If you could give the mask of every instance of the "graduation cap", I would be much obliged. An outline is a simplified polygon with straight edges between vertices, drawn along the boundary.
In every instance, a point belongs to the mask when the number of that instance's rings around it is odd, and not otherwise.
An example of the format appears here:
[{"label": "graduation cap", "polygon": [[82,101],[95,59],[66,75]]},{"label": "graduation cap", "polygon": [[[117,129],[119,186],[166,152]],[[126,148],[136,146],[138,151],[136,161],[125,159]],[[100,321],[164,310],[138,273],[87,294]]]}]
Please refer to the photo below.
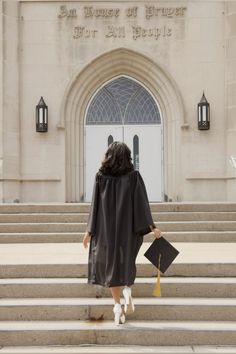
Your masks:
[{"label": "graduation cap", "polygon": [[157,296],[161,296],[160,279],[160,270],[163,274],[167,270],[179,253],[179,251],[174,247],[163,237],[162,237],[158,239],[156,238],[144,254],[144,255],[153,265],[157,267],[158,271],[157,280],[153,293],[153,295]]}]

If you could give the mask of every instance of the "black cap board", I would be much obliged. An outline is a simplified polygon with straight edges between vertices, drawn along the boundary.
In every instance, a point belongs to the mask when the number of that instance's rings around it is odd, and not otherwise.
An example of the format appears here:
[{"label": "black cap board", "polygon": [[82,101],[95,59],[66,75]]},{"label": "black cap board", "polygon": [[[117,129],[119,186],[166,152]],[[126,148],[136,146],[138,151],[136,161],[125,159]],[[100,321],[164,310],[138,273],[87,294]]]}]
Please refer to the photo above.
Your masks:
[{"label": "black cap board", "polygon": [[[151,245],[144,254],[145,257],[163,273],[165,272],[180,252],[174,247],[162,236],[162,237],[158,239],[156,238]],[[160,262],[160,268],[158,264],[158,263]],[[161,255],[160,260],[159,259],[159,255],[160,257]]]}]

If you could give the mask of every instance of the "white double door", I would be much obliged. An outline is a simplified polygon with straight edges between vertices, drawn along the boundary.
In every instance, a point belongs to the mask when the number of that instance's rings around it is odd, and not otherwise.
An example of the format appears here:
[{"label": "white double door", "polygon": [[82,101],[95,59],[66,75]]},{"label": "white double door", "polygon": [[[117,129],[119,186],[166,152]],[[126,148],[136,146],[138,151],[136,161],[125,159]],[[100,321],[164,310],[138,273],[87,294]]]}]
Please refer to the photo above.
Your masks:
[{"label": "white double door", "polygon": [[[100,167],[106,151],[108,147],[108,140],[109,136],[113,138],[113,141],[120,141],[127,144],[131,151],[132,159],[136,159],[138,163],[136,167],[143,177],[147,190],[149,201],[163,201],[162,150],[162,129],[160,125],[103,125],[99,126],[93,125],[86,125],[85,130],[85,201],[90,202],[92,198],[92,193],[95,175]],[[134,138],[136,135],[136,144],[138,144],[138,157],[136,150],[134,156]]]}]

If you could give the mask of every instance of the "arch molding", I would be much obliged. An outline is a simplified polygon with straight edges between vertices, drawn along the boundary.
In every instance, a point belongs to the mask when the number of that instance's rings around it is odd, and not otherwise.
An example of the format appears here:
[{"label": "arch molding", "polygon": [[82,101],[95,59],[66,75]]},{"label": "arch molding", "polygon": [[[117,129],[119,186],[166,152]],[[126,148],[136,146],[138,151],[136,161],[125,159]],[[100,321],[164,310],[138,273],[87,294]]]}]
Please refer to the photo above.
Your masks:
[{"label": "arch molding", "polygon": [[187,127],[185,119],[183,101],[179,90],[173,79],[164,69],[151,59],[137,52],[131,50],[120,48],[104,54],[95,59],[77,74],[74,77],[68,85],[62,103],[60,121],[57,128],[65,128],[66,168],[66,202],[82,202],[84,199],[84,127],[86,111],[87,106],[95,92],[108,81],[117,76],[126,75],[137,80],[150,90],[158,102],[161,111],[164,127],[164,184],[166,200],[177,201],[182,198],[178,194],[178,177],[180,174],[180,141],[181,127]]}]

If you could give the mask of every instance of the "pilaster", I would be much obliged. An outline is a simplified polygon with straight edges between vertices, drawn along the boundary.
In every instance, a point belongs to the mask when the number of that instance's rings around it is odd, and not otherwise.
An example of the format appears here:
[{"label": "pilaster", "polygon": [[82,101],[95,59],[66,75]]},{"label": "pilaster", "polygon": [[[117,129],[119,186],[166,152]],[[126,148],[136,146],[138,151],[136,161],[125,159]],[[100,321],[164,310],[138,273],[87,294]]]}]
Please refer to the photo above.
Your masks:
[{"label": "pilaster", "polygon": [[20,113],[19,90],[19,68],[20,64],[19,55],[20,50],[19,43],[19,13],[20,3],[17,1],[2,1],[3,17],[3,49],[2,53],[3,57],[2,64],[3,68],[2,83],[2,98],[3,102],[2,115],[2,130],[3,134],[2,145],[2,174],[1,181],[3,184],[3,193],[1,197],[2,202],[17,202],[21,200],[20,191],[21,186],[20,183],[20,158],[21,154],[20,137]]},{"label": "pilaster", "polygon": [[236,157],[236,90],[236,9],[235,2],[229,0],[226,4],[226,26],[225,30],[226,42],[226,97],[226,108],[227,124],[226,128],[227,154],[226,158],[227,166],[226,164],[227,174],[233,177],[227,181],[227,201],[236,201],[236,168],[233,168],[229,162],[231,156]]}]

